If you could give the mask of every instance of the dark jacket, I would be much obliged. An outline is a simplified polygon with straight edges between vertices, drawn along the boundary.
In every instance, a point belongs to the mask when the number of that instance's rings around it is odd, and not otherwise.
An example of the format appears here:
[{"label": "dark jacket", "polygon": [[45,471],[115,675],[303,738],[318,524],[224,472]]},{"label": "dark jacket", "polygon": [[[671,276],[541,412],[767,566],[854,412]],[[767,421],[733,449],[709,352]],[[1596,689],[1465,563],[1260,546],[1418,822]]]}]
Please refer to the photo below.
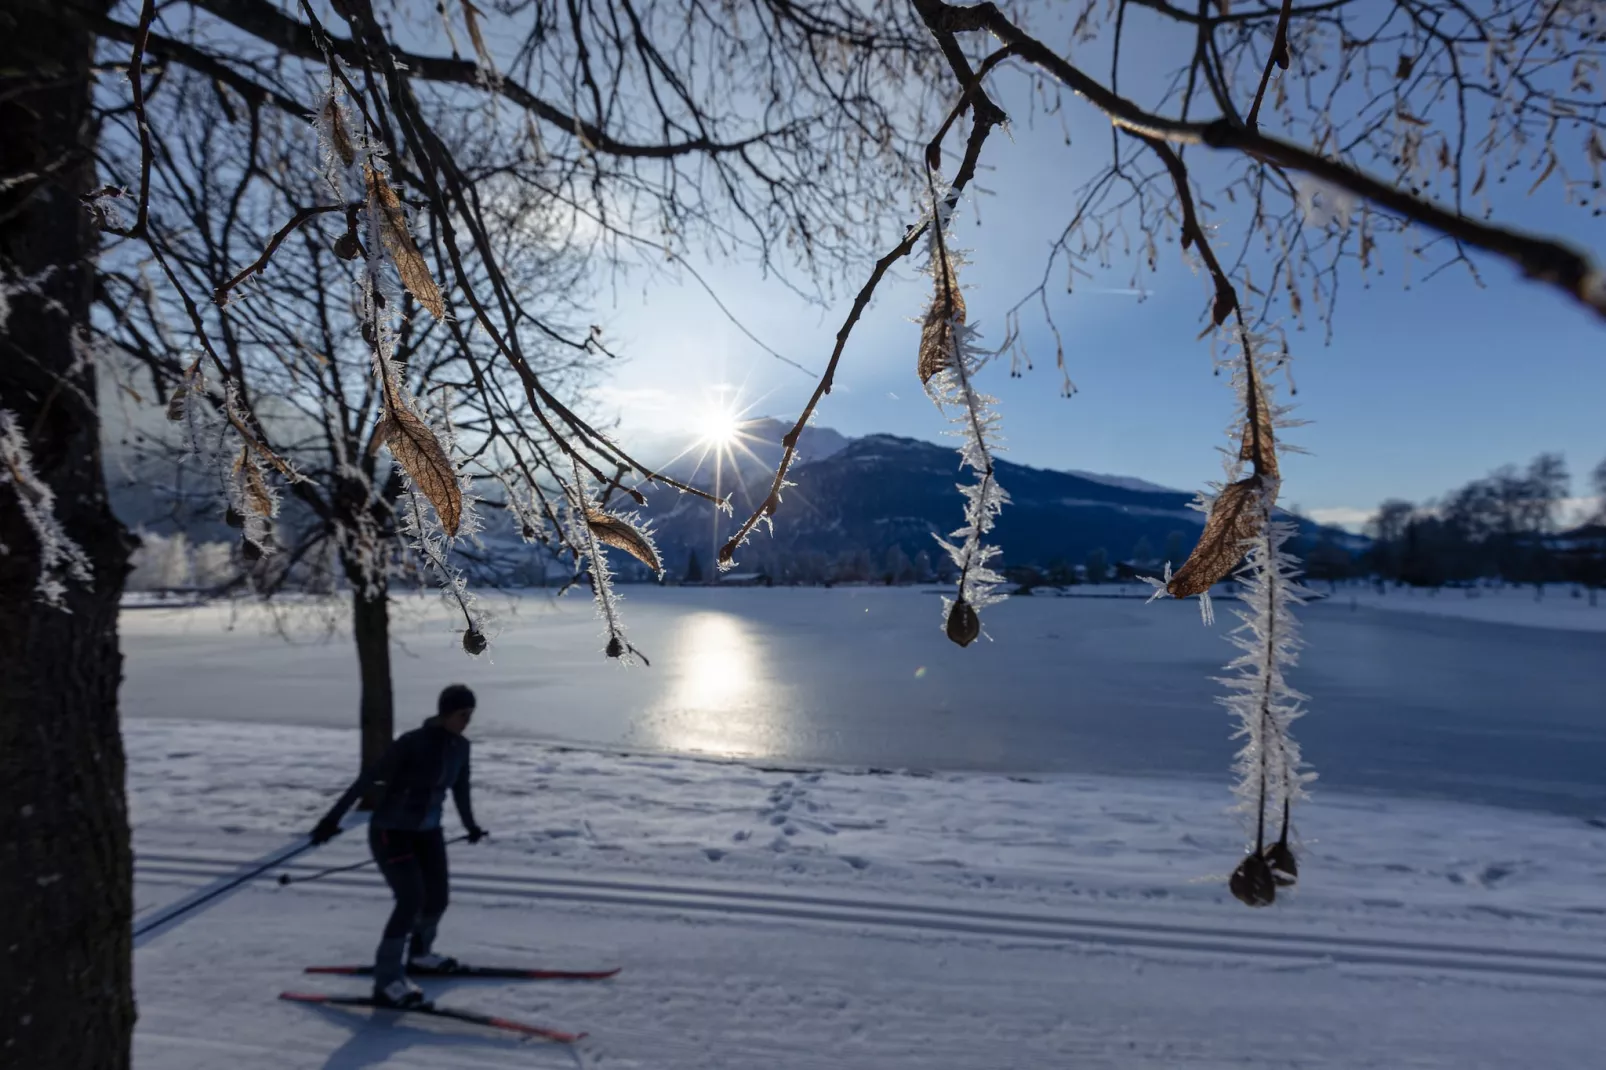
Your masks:
[{"label": "dark jacket", "polygon": [[430,718],[419,728],[402,734],[390,744],[379,760],[361,774],[336,803],[324,820],[333,825],[372,787],[379,787],[379,797],[370,820],[370,827],[393,830],[428,830],[440,828],[445,794],[450,789],[460,818],[466,829],[475,829],[470,796],[470,741],[440,726],[436,718]]}]

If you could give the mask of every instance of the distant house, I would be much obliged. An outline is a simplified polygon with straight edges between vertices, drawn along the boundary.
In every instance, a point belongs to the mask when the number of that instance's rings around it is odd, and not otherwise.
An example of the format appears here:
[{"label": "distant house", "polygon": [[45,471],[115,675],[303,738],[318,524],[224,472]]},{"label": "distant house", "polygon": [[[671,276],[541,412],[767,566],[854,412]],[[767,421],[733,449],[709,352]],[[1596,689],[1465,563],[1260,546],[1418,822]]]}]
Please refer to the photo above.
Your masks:
[{"label": "distant house", "polygon": [[1113,571],[1115,578],[1119,581],[1131,581],[1143,578],[1160,578],[1163,574],[1163,565],[1153,561],[1140,562],[1127,560],[1114,562]]},{"label": "distant house", "polygon": [[770,578],[763,572],[734,572],[724,574],[718,578],[717,585],[722,586],[765,586],[771,583]]}]

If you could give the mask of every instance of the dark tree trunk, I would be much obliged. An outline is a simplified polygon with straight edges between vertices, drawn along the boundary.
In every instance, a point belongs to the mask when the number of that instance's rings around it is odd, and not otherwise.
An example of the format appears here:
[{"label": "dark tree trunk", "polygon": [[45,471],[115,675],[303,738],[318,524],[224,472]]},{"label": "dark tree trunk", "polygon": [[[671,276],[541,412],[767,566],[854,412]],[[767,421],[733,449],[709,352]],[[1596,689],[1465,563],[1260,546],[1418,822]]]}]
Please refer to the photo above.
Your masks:
[{"label": "dark tree trunk", "polygon": [[394,736],[394,718],[391,674],[387,593],[382,588],[375,597],[370,597],[358,579],[353,584],[353,631],[357,649],[361,689],[359,716],[361,739],[361,762],[364,769],[378,759]]},{"label": "dark tree trunk", "polygon": [[47,4],[23,0],[0,7],[0,179],[14,184],[0,192],[0,271],[8,283],[33,277],[43,294],[11,294],[9,320],[0,332],[0,406],[14,415],[30,450],[37,479],[53,491],[55,519],[87,556],[94,572],[90,584],[68,581],[63,610],[47,607],[36,598],[42,549],[21,507],[14,478],[0,487],[0,686],[0,1046],[0,1065],[72,1070],[128,1067],[135,1014],[131,985],[131,858],[124,790],[125,771],[116,704],[121,664],[115,625],[128,552],[125,533],[109,510],[102,473],[94,368],[80,359],[74,339],[88,321],[96,240],[79,198],[93,187],[89,110],[91,37],[52,16]]}]

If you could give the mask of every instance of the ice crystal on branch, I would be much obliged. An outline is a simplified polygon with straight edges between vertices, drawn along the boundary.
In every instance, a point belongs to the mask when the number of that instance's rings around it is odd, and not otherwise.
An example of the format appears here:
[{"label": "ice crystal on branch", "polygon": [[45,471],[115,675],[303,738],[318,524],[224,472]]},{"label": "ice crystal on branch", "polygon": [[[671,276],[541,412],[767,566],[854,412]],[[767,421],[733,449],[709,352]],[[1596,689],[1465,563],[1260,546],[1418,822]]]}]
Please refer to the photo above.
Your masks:
[{"label": "ice crystal on branch", "polygon": [[[55,495],[53,489],[34,472],[31,451],[15,413],[0,408],[0,485],[10,484],[38,545],[39,571],[35,589],[41,601],[54,608],[65,609],[63,602],[67,579],[85,586],[92,582],[92,568],[87,556],[62,527],[55,514]],[[0,553],[9,549],[0,544]]]},{"label": "ice crystal on branch", "polygon": [[934,403],[948,415],[960,444],[961,465],[975,473],[976,482],[958,487],[965,498],[965,523],[946,539],[936,539],[959,569],[956,594],[944,599],[944,628],[951,641],[966,647],[981,634],[979,611],[1001,599],[995,588],[1004,578],[990,566],[1001,551],[985,541],[1008,497],[998,483],[992,454],[998,449],[999,416],[992,407],[997,399],[977,392],[973,380],[991,355],[976,348],[977,331],[966,323],[966,312],[956,273],[963,260],[950,245],[947,230],[953,207],[949,198],[936,199],[936,217],[931,228],[929,269],[934,281],[933,298],[923,320],[917,371]]},{"label": "ice crystal on branch", "polygon": [[[1239,722],[1233,738],[1244,740],[1234,763],[1239,811],[1253,816],[1256,829],[1255,854],[1271,865],[1273,876],[1296,873],[1287,841],[1291,805],[1305,798],[1304,786],[1316,775],[1304,770],[1300,750],[1290,731],[1293,721],[1303,715],[1306,697],[1287,682],[1284,671],[1297,665],[1303,644],[1294,610],[1310,592],[1298,583],[1299,562],[1284,552],[1284,544],[1297,533],[1294,524],[1274,519],[1264,525],[1252,544],[1246,563],[1237,573],[1244,608],[1233,610],[1240,622],[1228,639],[1241,653],[1226,666],[1229,675],[1217,679],[1229,692],[1217,699]],[[1282,813],[1283,827],[1278,843],[1267,845],[1265,827],[1268,813]]]}]

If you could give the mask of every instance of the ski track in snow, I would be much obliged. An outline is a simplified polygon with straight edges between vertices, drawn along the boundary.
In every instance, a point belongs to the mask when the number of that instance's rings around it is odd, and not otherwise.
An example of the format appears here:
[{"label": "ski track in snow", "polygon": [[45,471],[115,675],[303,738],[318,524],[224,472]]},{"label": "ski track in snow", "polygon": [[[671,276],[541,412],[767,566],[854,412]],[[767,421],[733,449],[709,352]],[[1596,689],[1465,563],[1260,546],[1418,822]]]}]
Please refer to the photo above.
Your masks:
[{"label": "ski track in snow", "polygon": [[[625,967],[614,981],[576,984],[426,980],[440,1003],[592,1034],[577,1047],[517,1041],[470,1026],[276,1001],[282,989],[361,993],[362,981],[302,975],[303,965],[368,959],[389,900],[370,869],[280,889],[271,873],[150,940],[136,955],[139,1070],[576,1067],[604,1070],[1004,1070],[1010,1068],[1292,1067],[1475,1070],[1535,1065],[1596,1066],[1606,1039],[1606,830],[1575,819],[1466,806],[1318,795],[1303,820],[1302,886],[1269,911],[1246,911],[1222,887],[1243,843],[1220,786],[1079,777],[873,776],[497,742],[476,745],[476,807],[493,840],[452,848],[454,902],[443,927],[442,947],[472,962],[570,968]],[[289,843],[315,820],[349,772],[355,732],[257,725],[137,721],[124,724],[136,849],[136,908],[142,917]],[[366,857],[357,829],[286,867],[300,875]]]}]

